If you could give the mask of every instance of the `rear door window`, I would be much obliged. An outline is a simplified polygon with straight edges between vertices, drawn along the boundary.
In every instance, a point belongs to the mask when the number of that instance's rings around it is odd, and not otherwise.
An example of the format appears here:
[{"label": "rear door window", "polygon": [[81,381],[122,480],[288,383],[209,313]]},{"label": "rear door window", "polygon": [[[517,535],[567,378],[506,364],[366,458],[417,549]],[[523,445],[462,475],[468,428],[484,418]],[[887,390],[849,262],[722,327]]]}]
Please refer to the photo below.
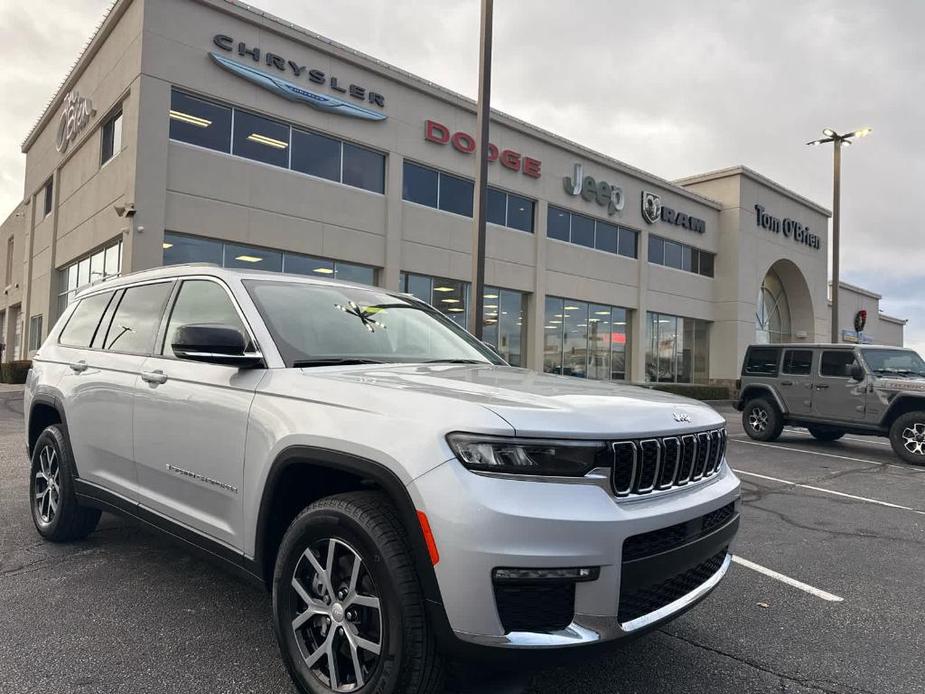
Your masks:
[{"label": "rear door window", "polygon": [[110,325],[102,348],[111,351],[139,354],[149,353],[152,349],[156,334],[160,324],[164,308],[173,286],[173,281],[130,287],[125,291]]},{"label": "rear door window", "polygon": [[810,375],[812,370],[812,358],[813,354],[811,350],[788,350],[784,355],[782,373],[789,375],[800,375],[798,376]]},{"label": "rear door window", "polygon": [[754,347],[749,350],[745,360],[744,373],[751,375],[776,376],[778,372],[778,367],[780,359],[780,349],[768,347]]},{"label": "rear door window", "polygon": [[59,343],[66,346],[85,348],[90,346],[99,325],[102,317],[113,296],[113,291],[94,295],[81,300],[69,319],[60,336]]},{"label": "rear door window", "polygon": [[836,351],[824,351],[822,354],[820,368],[820,375],[826,377],[849,378],[848,368],[856,362],[855,356],[853,351],[840,350]]}]

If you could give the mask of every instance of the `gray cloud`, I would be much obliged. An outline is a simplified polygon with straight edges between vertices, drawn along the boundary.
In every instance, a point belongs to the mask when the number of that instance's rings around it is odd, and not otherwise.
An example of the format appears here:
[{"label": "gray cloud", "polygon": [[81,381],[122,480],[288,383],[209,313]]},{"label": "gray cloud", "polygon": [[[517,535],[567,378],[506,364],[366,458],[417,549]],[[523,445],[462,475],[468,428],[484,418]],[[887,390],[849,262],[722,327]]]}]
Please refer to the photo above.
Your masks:
[{"label": "gray cloud", "polygon": [[[923,273],[925,250],[915,207],[925,175],[925,156],[917,134],[925,118],[925,55],[920,46],[920,29],[925,23],[925,3],[913,0],[874,4],[857,0],[784,0],[776,2],[654,0],[646,3],[614,3],[607,0],[497,0],[496,5],[493,106],[669,179],[741,162],[827,206],[831,206],[831,150],[804,146],[827,126],[842,130],[871,125],[875,133],[845,152],[843,186],[843,265],[845,278],[884,294],[886,309],[910,319],[909,340],[925,347]],[[444,0],[436,4],[411,0],[342,0],[338,3],[252,0],[268,11],[472,97],[476,89],[478,3],[474,0]],[[6,126],[0,134],[0,204],[10,207],[21,194],[19,142],[108,5],[108,0],[25,3],[0,0],[0,54],[4,59],[0,113]]]}]

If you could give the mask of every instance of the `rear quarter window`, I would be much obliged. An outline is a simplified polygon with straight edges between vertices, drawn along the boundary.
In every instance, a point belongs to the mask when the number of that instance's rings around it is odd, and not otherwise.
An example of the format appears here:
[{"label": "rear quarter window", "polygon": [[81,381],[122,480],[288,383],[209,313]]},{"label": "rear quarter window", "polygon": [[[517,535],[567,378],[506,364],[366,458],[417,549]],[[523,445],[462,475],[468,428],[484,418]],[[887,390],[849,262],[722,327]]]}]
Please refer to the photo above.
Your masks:
[{"label": "rear quarter window", "polygon": [[59,343],[66,346],[85,348],[89,347],[98,328],[101,319],[109,304],[114,292],[106,292],[82,299],[71,315],[60,336]]},{"label": "rear quarter window", "polygon": [[776,376],[778,372],[781,351],[779,348],[761,347],[755,347],[749,349],[744,362],[743,373],[749,375]]}]

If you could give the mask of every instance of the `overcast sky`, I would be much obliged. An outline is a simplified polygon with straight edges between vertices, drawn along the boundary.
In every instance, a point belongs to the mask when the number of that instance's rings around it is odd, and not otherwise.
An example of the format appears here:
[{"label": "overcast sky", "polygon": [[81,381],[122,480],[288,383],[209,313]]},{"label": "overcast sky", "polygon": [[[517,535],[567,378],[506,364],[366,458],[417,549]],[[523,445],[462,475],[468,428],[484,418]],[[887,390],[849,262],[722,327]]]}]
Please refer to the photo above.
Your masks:
[{"label": "overcast sky", "polygon": [[[906,341],[925,350],[925,245],[919,207],[925,198],[925,140],[919,138],[925,124],[925,49],[921,46],[925,1],[912,0],[875,3],[850,0],[748,0],[650,0],[644,3],[607,0],[496,0],[492,106],[668,179],[742,163],[831,208],[831,148],[807,148],[804,143],[819,136],[823,126],[845,131],[871,125],[874,134],[847,150],[843,159],[843,279],[883,294],[885,311],[910,319]],[[477,90],[478,0],[252,0],[251,4],[473,98]],[[20,143],[111,3],[107,0],[0,0],[0,219],[23,195]]]}]

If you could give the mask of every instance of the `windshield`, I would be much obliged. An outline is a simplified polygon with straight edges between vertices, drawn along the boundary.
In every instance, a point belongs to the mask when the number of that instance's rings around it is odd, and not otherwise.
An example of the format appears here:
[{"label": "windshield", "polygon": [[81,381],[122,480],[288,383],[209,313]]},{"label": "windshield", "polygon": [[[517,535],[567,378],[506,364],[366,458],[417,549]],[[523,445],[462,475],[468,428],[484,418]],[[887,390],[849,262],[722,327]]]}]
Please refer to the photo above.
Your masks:
[{"label": "windshield", "polygon": [[411,298],[363,288],[270,280],[245,281],[247,288],[274,339],[287,367],[296,367],[372,363],[505,363],[477,340],[434,309]]},{"label": "windshield", "polygon": [[864,358],[871,370],[878,375],[925,376],[925,361],[913,350],[877,350],[865,349],[863,353]]}]

